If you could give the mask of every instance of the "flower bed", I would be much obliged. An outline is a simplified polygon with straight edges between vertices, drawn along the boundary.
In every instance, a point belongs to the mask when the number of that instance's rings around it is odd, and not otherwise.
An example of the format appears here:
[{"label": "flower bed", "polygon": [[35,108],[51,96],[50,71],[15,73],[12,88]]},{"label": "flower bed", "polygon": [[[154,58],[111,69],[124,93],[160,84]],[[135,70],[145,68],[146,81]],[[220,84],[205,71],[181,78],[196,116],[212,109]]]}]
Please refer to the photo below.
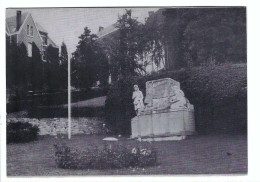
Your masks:
[{"label": "flower bed", "polygon": [[115,145],[112,147],[105,144],[103,147],[99,148],[97,146],[91,147],[83,151],[80,151],[74,148],[68,146],[64,143],[59,144],[55,144],[55,161],[58,168],[69,169],[113,169],[131,167],[139,167],[152,166],[156,165],[157,158],[157,154],[155,150],[150,146],[141,146],[130,148],[125,147],[121,145]]}]

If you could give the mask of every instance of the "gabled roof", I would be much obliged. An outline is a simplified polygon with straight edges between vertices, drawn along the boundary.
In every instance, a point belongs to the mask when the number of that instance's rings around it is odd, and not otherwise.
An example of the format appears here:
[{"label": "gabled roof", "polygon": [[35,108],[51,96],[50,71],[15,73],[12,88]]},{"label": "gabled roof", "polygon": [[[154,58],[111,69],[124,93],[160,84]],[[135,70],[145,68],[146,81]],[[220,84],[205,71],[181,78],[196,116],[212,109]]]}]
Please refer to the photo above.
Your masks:
[{"label": "gabled roof", "polygon": [[116,32],[118,29],[116,26],[116,23],[113,24],[105,28],[97,33],[98,38],[100,38],[112,33]]},{"label": "gabled roof", "polygon": [[[7,25],[6,29],[9,30],[8,33],[12,33],[10,34],[17,32],[20,30],[17,31],[16,28],[16,16],[14,16],[6,18],[6,25]],[[35,22],[35,24],[36,26],[39,31],[47,33],[47,31],[37,22]],[[23,13],[21,16],[21,25],[23,24],[28,14],[29,13]],[[20,28],[21,30],[22,25]]]},{"label": "gabled roof", "polygon": [[44,32],[47,33],[47,31],[37,22],[35,22],[37,28],[40,32]]},{"label": "gabled roof", "polygon": [[[6,18],[6,32],[9,34],[19,33],[19,32],[21,29],[24,23],[24,22],[26,19],[30,14],[31,13],[23,13],[21,16],[21,25],[19,29],[20,30],[16,30],[16,16],[14,16]],[[33,22],[34,22],[38,33],[42,32],[47,33],[48,33],[41,25],[33,20]],[[54,47],[58,47],[57,46],[52,39],[48,36],[47,42],[48,46],[50,44],[54,46]],[[41,36],[40,35],[39,33],[39,35],[41,39],[42,40]]]},{"label": "gabled roof", "polygon": [[[39,32],[49,33],[37,22],[35,22],[35,24]],[[48,36],[47,43],[49,46],[51,43],[52,46],[57,47],[57,46],[52,39]]]},{"label": "gabled roof", "polygon": [[[19,30],[16,30],[16,16],[14,16],[6,18],[6,22],[7,30],[9,30],[8,34],[9,32],[10,34],[18,32]],[[23,24],[28,15],[28,13],[23,13],[21,16],[21,25]],[[22,26],[20,26],[20,30],[21,29]]]},{"label": "gabled roof", "polygon": [[50,44],[55,47],[58,47],[52,39],[48,36],[48,38],[47,42],[48,40],[47,44],[50,45]]}]

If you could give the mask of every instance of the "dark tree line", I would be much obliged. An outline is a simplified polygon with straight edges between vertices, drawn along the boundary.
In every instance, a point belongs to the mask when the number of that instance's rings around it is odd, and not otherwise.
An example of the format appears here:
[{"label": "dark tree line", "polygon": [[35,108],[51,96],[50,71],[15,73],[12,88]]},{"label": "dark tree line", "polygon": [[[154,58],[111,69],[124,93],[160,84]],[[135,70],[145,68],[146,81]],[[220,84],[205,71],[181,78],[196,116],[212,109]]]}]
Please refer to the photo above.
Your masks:
[{"label": "dark tree line", "polygon": [[[136,68],[140,69],[140,60],[142,68],[151,62],[158,66],[163,63],[168,70],[173,70],[181,68],[213,64],[216,65],[224,63],[245,63],[247,60],[246,45],[247,47],[246,36],[246,9],[242,7],[235,8],[178,8],[160,9],[156,12],[152,13],[146,20],[143,25],[131,17],[131,10],[126,10],[125,14],[118,18],[117,25],[119,29],[119,33],[114,39],[115,45],[110,54],[115,55],[112,59],[115,63],[120,62],[124,62],[121,57],[128,57],[124,52],[131,54],[129,64],[133,61]],[[111,40],[106,44],[110,44]],[[115,64],[117,68],[119,64]],[[132,24],[128,22],[134,22]],[[134,45],[134,47],[129,46]],[[143,59],[148,57],[148,59]]]},{"label": "dark tree line", "polygon": [[242,63],[246,62],[246,8],[236,8],[179,8],[165,9],[162,14],[163,18],[163,24],[159,30],[162,36],[160,37],[164,44],[168,54],[167,64],[169,69],[176,69],[188,66],[195,66],[211,64],[232,63]]},{"label": "dark tree line", "polygon": [[67,52],[66,45],[63,43],[61,47],[61,56],[59,56],[59,52],[58,48],[52,47],[51,45],[46,48],[45,54],[45,58],[43,61],[40,51],[36,45],[32,42],[32,56],[28,58],[27,50],[26,46],[22,43],[18,45],[15,42],[11,43],[6,39],[6,82],[8,91],[17,97],[22,98],[30,92],[40,92],[38,93],[47,92],[56,92],[67,88],[67,69],[66,67],[68,59],[66,58]]},{"label": "dark tree line", "polygon": [[131,16],[131,10],[126,10],[125,15],[119,16],[116,25],[118,31],[116,36],[108,40],[108,45],[102,41],[100,41],[96,35],[91,33],[87,27],[85,28],[83,33],[79,38],[79,40],[76,51],[73,53],[71,62],[72,64],[72,85],[78,88],[88,88],[94,85],[96,81],[100,81],[101,85],[105,86],[108,82],[109,73],[110,75],[111,73],[113,81],[129,76],[140,74],[144,69],[141,59],[144,56],[146,47],[145,45],[146,43],[143,38],[145,34],[143,25]]},{"label": "dark tree line", "polygon": [[[72,85],[77,88],[89,88],[94,85],[99,80],[104,87],[107,83],[109,74],[113,75],[111,80],[115,81],[123,77],[132,76],[145,73],[145,68],[151,61],[157,65],[165,64],[166,69],[171,70],[187,67],[206,65],[210,64],[235,63],[242,63],[246,62],[246,12],[245,8],[172,8],[170,9],[161,9],[149,16],[144,24],[137,21],[131,14],[131,10],[126,10],[125,14],[118,17],[116,24],[118,30],[115,36],[106,39],[107,41],[99,41],[97,36],[86,27],[83,33],[79,36],[79,40],[76,50],[72,55],[71,62]],[[67,73],[68,55],[66,45],[62,43],[60,56],[54,47],[49,46],[46,50],[46,61],[42,62],[39,50],[34,43],[32,53],[32,57],[27,57],[26,46],[23,44],[19,45],[7,43],[7,87],[13,91],[21,93],[25,91],[44,91],[51,92],[67,88]]]},{"label": "dark tree line", "polygon": [[7,89],[11,90],[15,93],[19,92],[19,90],[21,90],[26,89],[27,85],[26,83],[27,79],[26,80],[27,75],[25,75],[26,69],[27,71],[27,66],[25,66],[26,60],[27,56],[26,49],[24,45],[19,46],[19,47],[14,44],[15,43],[10,44],[8,40],[6,38],[6,79]]},{"label": "dark tree line", "polygon": [[187,67],[210,65],[216,65],[224,63],[246,63],[246,13],[245,8],[173,8],[169,9],[161,9],[151,14],[143,25],[131,16],[131,10],[126,10],[125,14],[118,17],[116,24],[118,31],[113,36],[107,37],[102,39],[101,43],[109,56],[110,63],[109,68],[114,82],[121,77],[132,75],[136,75],[142,73],[142,75],[146,72],[145,67],[152,63],[158,66],[162,64],[169,70],[174,70]]},{"label": "dark tree line", "polygon": [[161,41],[153,35],[155,32],[152,26],[147,26],[139,22],[136,18],[132,17],[132,11],[127,9],[122,16],[119,16],[115,26],[118,30],[112,34],[114,35],[107,36],[98,40],[109,58],[109,69],[112,77],[112,81],[116,81],[121,78],[125,78],[125,77],[145,74],[146,70],[146,66],[152,62],[155,62],[158,66],[163,59],[163,53]]}]

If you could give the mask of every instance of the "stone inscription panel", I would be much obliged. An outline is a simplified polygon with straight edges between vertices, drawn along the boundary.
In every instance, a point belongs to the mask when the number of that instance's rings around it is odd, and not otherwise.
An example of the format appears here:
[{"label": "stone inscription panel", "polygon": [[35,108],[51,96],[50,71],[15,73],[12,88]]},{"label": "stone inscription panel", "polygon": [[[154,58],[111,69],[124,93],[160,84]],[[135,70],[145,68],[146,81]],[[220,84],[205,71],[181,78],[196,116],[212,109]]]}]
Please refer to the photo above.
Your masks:
[{"label": "stone inscription panel", "polygon": [[180,88],[180,83],[174,80],[169,78],[164,78],[166,79],[162,79],[150,81],[146,82],[146,94],[145,103],[147,103],[147,104],[152,102],[152,99],[156,99],[165,98],[170,96],[173,95],[174,91],[174,88],[172,87],[176,86]]}]

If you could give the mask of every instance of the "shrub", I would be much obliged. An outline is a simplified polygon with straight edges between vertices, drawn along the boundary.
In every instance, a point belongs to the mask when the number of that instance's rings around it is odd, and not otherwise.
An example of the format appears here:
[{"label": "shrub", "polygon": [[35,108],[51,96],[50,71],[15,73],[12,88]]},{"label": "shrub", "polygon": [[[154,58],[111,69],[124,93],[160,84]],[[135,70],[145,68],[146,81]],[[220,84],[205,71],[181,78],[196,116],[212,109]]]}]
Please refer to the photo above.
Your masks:
[{"label": "shrub", "polygon": [[[48,118],[67,117],[68,115],[68,108],[66,107],[56,107],[45,106],[41,107],[35,107],[31,108],[28,112],[28,117],[33,118]],[[74,117],[100,117],[104,116],[104,107],[72,107],[71,110],[71,116]]]},{"label": "shrub", "polygon": [[247,69],[246,64],[228,65],[201,67],[195,67],[191,69],[175,71],[166,71],[142,77],[130,77],[117,81],[111,86],[107,96],[106,105],[106,122],[114,127],[119,131],[129,134],[131,126],[130,124],[131,118],[135,117],[134,108],[131,98],[134,84],[138,84],[145,97],[145,85],[146,81],[154,80],[164,78],[171,78],[180,82],[181,88],[190,102],[194,105],[195,109],[196,130],[199,132],[204,133],[215,131],[232,130],[246,130],[247,126]]},{"label": "shrub", "polygon": [[37,140],[38,136],[39,129],[37,126],[33,126],[33,125],[29,123],[15,122],[17,123],[12,122],[7,124],[7,143],[22,143],[31,141],[36,140]]},{"label": "shrub", "polygon": [[64,143],[60,144],[55,144],[55,159],[57,167],[67,169],[111,169],[131,167],[140,167],[151,166],[156,165],[157,159],[157,153],[153,148],[149,147],[137,147],[130,149],[120,145],[117,145],[109,149],[105,144],[103,148],[93,147],[83,151],[80,151],[74,148],[69,147]]},{"label": "shrub", "polygon": [[[134,105],[133,107],[132,101],[132,97],[133,85],[137,83],[138,79],[138,77],[127,77],[124,79],[122,79],[117,82],[113,84],[108,93],[105,105],[106,120],[107,124],[113,126],[115,129],[117,133],[129,133],[130,124],[129,119],[135,116]],[[140,88],[143,92],[146,91],[141,88]]]},{"label": "shrub", "polygon": [[[25,95],[25,94],[20,97],[14,96],[9,99],[9,103],[7,103],[7,113],[18,112],[18,111],[27,110],[34,115],[37,115],[33,112],[39,112],[34,110],[36,109],[34,108],[43,107],[50,107],[48,106],[67,104],[68,102],[68,95],[67,91],[63,91],[52,93],[47,93],[43,91],[41,92],[37,92]],[[102,88],[98,89],[87,89],[79,91],[72,91],[71,96],[71,98],[72,102],[77,102],[79,101],[91,99],[97,97],[103,96],[107,94],[107,88]]]}]

